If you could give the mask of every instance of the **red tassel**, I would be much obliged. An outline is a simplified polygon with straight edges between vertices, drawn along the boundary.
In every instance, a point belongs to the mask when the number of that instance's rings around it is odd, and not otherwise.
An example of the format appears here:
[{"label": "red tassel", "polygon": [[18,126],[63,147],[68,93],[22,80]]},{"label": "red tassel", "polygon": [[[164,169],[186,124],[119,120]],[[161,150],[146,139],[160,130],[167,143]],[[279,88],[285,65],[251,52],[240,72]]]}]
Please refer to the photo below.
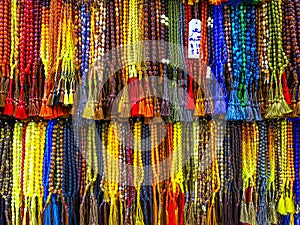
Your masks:
[{"label": "red tassel", "polygon": [[18,105],[17,110],[16,108],[16,113],[15,118],[23,120],[28,118],[26,111],[25,102],[21,100]]},{"label": "red tassel", "polygon": [[291,103],[291,97],[287,83],[286,73],[283,73],[283,82],[282,80],[283,84],[283,92],[285,100],[289,106]]},{"label": "red tassel", "polygon": [[6,102],[4,110],[4,115],[11,116],[14,114],[14,107],[13,103],[12,98],[6,98]]},{"label": "red tassel", "polygon": [[185,197],[183,193],[181,193],[180,192],[178,201],[179,215],[179,225],[184,225],[184,209],[185,203],[184,199]]},{"label": "red tassel", "polygon": [[194,94],[193,89],[193,80],[192,76],[190,76],[189,87],[188,95],[189,97],[187,98],[186,105],[186,109],[191,110],[195,110]]},{"label": "red tassel", "polygon": [[134,103],[132,107],[131,114],[132,117],[136,117],[139,116],[139,108],[138,103]]},{"label": "red tassel", "polygon": [[169,194],[169,200],[167,210],[167,214],[168,216],[167,221],[167,225],[179,225],[178,222],[178,211],[177,198],[177,194],[170,191]]}]

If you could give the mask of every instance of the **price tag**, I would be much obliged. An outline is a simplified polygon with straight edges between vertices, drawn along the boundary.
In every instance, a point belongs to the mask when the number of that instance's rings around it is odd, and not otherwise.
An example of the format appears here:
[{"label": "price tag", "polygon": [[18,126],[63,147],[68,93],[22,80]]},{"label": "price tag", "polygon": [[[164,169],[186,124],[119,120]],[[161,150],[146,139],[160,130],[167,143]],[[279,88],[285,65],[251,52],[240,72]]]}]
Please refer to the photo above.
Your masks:
[{"label": "price tag", "polygon": [[200,48],[201,30],[201,21],[197,19],[192,19],[189,23],[189,28],[188,47],[188,58],[199,58],[200,54]]}]

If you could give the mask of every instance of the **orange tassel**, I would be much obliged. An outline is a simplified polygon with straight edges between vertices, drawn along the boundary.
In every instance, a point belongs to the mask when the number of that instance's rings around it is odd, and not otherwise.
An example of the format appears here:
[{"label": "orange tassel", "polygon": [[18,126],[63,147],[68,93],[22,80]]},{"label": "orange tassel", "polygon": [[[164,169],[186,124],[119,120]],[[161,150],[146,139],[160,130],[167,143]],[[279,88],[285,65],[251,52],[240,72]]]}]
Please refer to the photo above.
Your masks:
[{"label": "orange tassel", "polygon": [[145,100],[143,99],[139,101],[139,113],[138,111],[139,115],[144,116],[146,112],[145,107]]},{"label": "orange tassel", "polygon": [[48,97],[47,104],[47,106],[52,106],[53,104],[53,91],[51,91]]}]

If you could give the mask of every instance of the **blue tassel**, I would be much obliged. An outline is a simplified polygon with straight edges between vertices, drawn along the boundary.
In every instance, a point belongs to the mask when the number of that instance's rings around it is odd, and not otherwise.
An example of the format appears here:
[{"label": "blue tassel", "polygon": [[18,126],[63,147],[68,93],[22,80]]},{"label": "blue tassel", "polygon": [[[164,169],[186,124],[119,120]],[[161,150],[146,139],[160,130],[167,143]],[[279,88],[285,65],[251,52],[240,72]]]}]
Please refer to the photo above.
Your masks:
[{"label": "blue tassel", "polygon": [[56,201],[56,196],[52,196],[52,206],[53,220],[53,224],[55,225],[59,225],[61,224],[60,217],[59,208]]},{"label": "blue tassel", "polygon": [[289,225],[290,223],[290,215],[285,215],[287,216],[282,216],[283,223],[281,224],[284,225]]},{"label": "blue tassel", "polygon": [[75,123],[76,126],[81,126],[83,124],[83,120],[82,116],[85,106],[87,102],[87,98],[86,89],[84,85],[80,85],[82,86],[79,86],[79,90],[80,98],[78,95],[79,99],[78,107],[77,109]]},{"label": "blue tassel", "polygon": [[50,206],[49,206],[45,209],[44,214],[44,225],[51,225],[51,217]]},{"label": "blue tassel", "polygon": [[253,113],[254,109],[253,111],[250,100],[248,100],[246,107],[246,112],[245,110],[246,114],[246,121],[248,122],[252,122],[254,119],[254,114],[253,116],[254,112]]},{"label": "blue tassel", "polygon": [[236,91],[237,90],[232,90],[230,94],[230,99],[229,106],[227,112],[226,119],[230,121],[235,121],[240,120],[240,115],[241,111],[240,109],[240,105],[237,98]]},{"label": "blue tassel", "polygon": [[294,214],[294,225],[300,225],[300,214]]}]

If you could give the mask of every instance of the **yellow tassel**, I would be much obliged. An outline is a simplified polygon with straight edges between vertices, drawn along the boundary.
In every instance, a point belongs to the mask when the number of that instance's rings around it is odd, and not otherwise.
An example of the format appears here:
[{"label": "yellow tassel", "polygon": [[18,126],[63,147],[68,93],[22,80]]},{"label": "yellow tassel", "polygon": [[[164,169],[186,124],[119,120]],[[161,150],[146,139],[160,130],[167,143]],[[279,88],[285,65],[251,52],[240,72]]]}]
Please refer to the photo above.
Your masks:
[{"label": "yellow tassel", "polygon": [[68,105],[69,103],[69,97],[67,91],[65,91],[64,96],[64,105]]},{"label": "yellow tassel", "polygon": [[249,217],[246,202],[245,204],[245,200],[242,200],[241,205],[240,221],[242,223],[248,223],[249,219]]},{"label": "yellow tassel", "polygon": [[74,96],[73,95],[74,91],[72,90],[70,90],[69,99],[69,104],[73,104],[74,102]]},{"label": "yellow tassel", "polygon": [[275,203],[273,202],[271,202],[269,206],[269,219],[268,224],[277,224],[277,214],[275,208]]},{"label": "yellow tassel", "polygon": [[94,104],[90,101],[88,101],[84,110],[83,113],[82,117],[88,119],[93,119],[95,115],[94,108]]},{"label": "yellow tassel", "polygon": [[139,198],[137,200],[136,214],[135,223],[137,225],[145,225],[144,223],[144,219],[143,212],[141,206],[141,204]]},{"label": "yellow tassel", "polygon": [[196,102],[194,114],[195,117],[199,117],[200,115],[200,99],[196,99]]},{"label": "yellow tassel", "polygon": [[294,203],[292,199],[288,196],[285,198],[285,204],[286,212],[289,213],[293,214],[295,212]]},{"label": "yellow tassel", "polygon": [[283,195],[282,193],[278,203],[277,208],[278,213],[280,213],[282,215],[287,215],[286,207],[285,206],[285,202],[283,196]]},{"label": "yellow tassel", "polygon": [[249,223],[253,225],[257,224],[256,223],[256,213],[253,201],[251,201],[248,209],[249,217]]},{"label": "yellow tassel", "polygon": [[110,213],[109,218],[109,225],[112,225],[119,224],[118,215],[118,207],[116,203],[116,199],[114,198],[112,198],[111,201]]},{"label": "yellow tassel", "polygon": [[30,205],[29,216],[29,222],[30,220],[29,224],[32,225],[37,225],[37,217],[36,212],[37,210],[36,205],[36,201],[35,197],[32,197]]}]

